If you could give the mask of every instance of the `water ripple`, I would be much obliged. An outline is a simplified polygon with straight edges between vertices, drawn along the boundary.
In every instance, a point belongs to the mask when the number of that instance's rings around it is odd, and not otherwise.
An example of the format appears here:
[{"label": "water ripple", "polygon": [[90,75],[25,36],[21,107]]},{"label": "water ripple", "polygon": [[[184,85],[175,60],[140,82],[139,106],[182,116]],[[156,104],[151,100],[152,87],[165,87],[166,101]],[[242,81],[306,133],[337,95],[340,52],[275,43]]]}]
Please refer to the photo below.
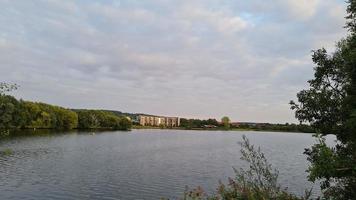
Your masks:
[{"label": "water ripple", "polygon": [[[92,199],[158,199],[162,197],[176,198],[182,195],[186,185],[193,187],[200,185],[210,193],[215,192],[219,180],[226,181],[227,177],[234,177],[232,165],[238,168],[245,165],[239,159],[239,148],[236,143],[240,140],[242,133],[238,132],[233,133],[201,132],[177,131],[145,130],[129,132],[109,132],[92,136],[83,134],[77,135],[59,135],[55,137],[24,137],[9,139],[0,143],[0,152],[10,148],[11,153],[0,154],[0,199],[34,199],[39,200],[52,199],[57,200]],[[302,153],[304,148],[312,145],[313,141],[310,134],[266,133],[260,133],[248,132],[247,134],[253,144],[260,146],[274,166],[279,167],[281,183],[297,194],[302,194],[305,188],[312,185],[307,182],[305,170],[307,163]]]}]

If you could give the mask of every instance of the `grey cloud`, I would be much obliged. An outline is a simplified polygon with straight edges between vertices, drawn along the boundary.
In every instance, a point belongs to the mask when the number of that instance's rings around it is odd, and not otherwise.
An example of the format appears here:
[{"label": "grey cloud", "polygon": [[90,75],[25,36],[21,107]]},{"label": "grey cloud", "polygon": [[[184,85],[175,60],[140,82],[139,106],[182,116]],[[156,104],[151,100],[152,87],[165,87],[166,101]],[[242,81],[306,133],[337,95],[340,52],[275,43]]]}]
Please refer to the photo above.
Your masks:
[{"label": "grey cloud", "polygon": [[58,104],[66,107],[115,109],[124,111],[192,117],[214,117],[219,118],[223,115],[229,115],[233,120],[282,122],[294,121],[293,114],[288,107],[288,101],[294,97],[297,91],[306,86],[305,81],[312,77],[312,64],[310,60],[310,50],[317,48],[324,44],[330,46],[346,32],[342,29],[345,3],[335,1],[304,1],[296,6],[294,1],[277,1],[273,4],[258,0],[251,1],[199,0],[194,2],[189,0],[173,1],[164,0],[150,1],[62,1],[58,0],[16,1],[0,1],[0,6],[5,9],[0,14],[0,79],[22,85],[16,96],[26,99]]}]

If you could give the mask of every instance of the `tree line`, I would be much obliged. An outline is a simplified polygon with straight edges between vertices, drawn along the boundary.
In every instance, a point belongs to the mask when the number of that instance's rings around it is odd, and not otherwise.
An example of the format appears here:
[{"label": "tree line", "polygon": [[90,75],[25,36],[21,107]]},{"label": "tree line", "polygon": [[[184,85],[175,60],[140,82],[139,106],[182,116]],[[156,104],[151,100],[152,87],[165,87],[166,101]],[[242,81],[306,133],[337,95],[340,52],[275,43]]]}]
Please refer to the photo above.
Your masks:
[{"label": "tree line", "polygon": [[219,122],[215,119],[209,119],[205,120],[197,119],[192,119],[180,118],[180,127],[182,127],[188,129],[197,128],[201,128],[205,126],[206,125],[220,126]]},{"label": "tree line", "polygon": [[208,119],[204,120],[200,119],[192,119],[180,118],[180,127],[187,129],[200,129],[212,126],[215,126],[216,129],[230,130],[237,129],[244,129],[260,131],[276,131],[293,132],[314,133],[315,129],[309,125],[305,124],[298,124],[288,123],[282,124],[260,123],[241,123],[237,124],[231,123],[229,118],[227,117],[223,117],[221,123],[219,122],[215,119]]},{"label": "tree line", "polygon": [[[22,129],[26,128],[51,129],[104,129],[127,130],[131,129],[131,120],[124,116],[120,116],[108,111],[94,110],[72,110],[61,107],[43,103],[18,100],[12,96],[4,94],[4,93],[10,90],[0,88],[0,129],[6,130],[11,129]],[[14,88],[10,85],[5,88]],[[3,88],[5,84],[1,82]]]},{"label": "tree line", "polygon": [[305,124],[298,124],[290,123],[292,124],[287,123],[283,124],[274,124],[266,123],[263,123],[254,125],[248,124],[242,124],[238,126],[238,128],[245,129],[250,129],[258,131],[273,131],[290,132],[294,132],[311,133],[315,133],[315,129],[309,125]]}]

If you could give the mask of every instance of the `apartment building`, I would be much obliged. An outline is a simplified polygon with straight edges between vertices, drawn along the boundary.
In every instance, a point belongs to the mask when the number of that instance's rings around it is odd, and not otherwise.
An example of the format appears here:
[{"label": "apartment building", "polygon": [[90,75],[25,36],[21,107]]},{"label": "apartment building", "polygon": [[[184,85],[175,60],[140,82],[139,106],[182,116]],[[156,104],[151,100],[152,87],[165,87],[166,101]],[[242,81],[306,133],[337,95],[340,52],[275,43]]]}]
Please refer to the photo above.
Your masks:
[{"label": "apartment building", "polygon": [[177,127],[180,125],[180,121],[178,117],[169,117],[157,116],[139,115],[139,121],[140,125],[145,126],[160,126],[173,127]]}]

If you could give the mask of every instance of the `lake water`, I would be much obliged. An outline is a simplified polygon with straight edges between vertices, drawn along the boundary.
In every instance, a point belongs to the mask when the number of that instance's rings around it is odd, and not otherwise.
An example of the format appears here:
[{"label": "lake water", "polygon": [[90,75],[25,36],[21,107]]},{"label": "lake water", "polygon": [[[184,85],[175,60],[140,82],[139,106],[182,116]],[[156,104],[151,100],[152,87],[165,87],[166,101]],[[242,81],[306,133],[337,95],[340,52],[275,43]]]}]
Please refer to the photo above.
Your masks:
[{"label": "lake water", "polygon": [[219,180],[226,182],[228,177],[234,177],[233,167],[242,167],[246,164],[240,160],[240,146],[236,143],[241,140],[244,133],[254,145],[260,146],[273,166],[279,169],[280,173],[279,182],[290,191],[296,194],[303,194],[305,189],[314,186],[314,192],[318,193],[318,185],[307,182],[306,171],[308,164],[303,154],[304,148],[310,147],[315,141],[311,134],[295,133],[248,132],[238,131],[225,132],[215,131],[152,130],[135,130],[128,132],[102,132],[94,134],[90,133],[49,134],[6,138],[0,140],[0,152],[11,148],[12,154],[0,154],[0,199],[34,199],[38,200],[51,199],[60,200],[83,199],[158,199],[162,197],[174,199],[182,196],[186,187],[202,186],[207,193],[212,193],[216,190]]}]

